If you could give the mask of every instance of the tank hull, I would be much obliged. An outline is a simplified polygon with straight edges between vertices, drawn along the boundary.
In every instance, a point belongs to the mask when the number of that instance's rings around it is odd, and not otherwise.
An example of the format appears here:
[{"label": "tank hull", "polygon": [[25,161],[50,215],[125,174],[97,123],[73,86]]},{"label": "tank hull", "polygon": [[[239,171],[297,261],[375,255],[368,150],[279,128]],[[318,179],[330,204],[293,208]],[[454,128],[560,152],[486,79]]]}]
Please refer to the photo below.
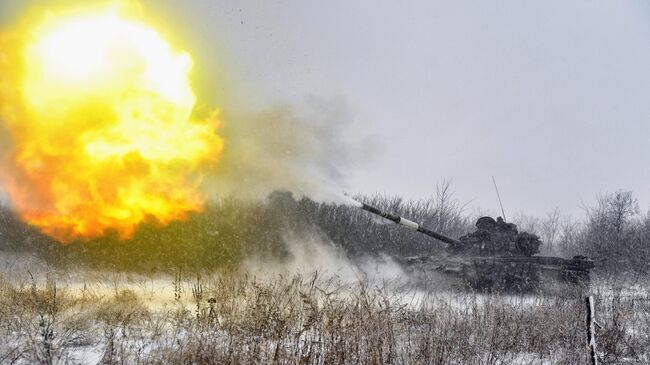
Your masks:
[{"label": "tank hull", "polygon": [[580,287],[588,287],[590,279],[588,271],[594,267],[592,260],[579,256],[570,259],[542,256],[464,256],[442,255],[440,256],[423,256],[403,258],[398,260],[415,281],[425,285],[428,281],[435,280],[441,276],[452,280],[454,285],[470,288],[474,290],[488,292],[494,291],[517,292],[536,291],[544,284],[558,283]]}]

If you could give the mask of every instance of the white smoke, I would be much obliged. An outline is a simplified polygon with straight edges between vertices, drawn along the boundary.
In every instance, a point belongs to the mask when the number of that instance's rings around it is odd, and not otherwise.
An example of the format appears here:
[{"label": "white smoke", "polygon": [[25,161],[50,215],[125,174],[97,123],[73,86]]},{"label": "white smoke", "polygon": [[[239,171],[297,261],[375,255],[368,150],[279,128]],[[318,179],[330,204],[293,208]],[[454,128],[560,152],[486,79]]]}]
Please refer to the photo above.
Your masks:
[{"label": "white smoke", "polygon": [[366,257],[356,260],[351,260],[343,251],[326,238],[321,235],[313,233],[287,233],[285,237],[286,247],[289,253],[288,257],[282,260],[274,260],[258,257],[252,257],[246,260],[241,267],[245,271],[260,277],[279,275],[289,276],[296,275],[311,275],[317,272],[322,277],[335,277],[344,283],[353,283],[361,281],[406,281],[408,277],[397,263],[391,257],[383,256],[378,258]]},{"label": "white smoke", "polygon": [[276,190],[288,190],[298,196],[306,196],[317,201],[350,204],[340,193],[348,188],[346,179],[352,169],[374,155],[375,144],[370,137],[354,135],[349,132],[355,121],[355,115],[345,99],[337,98],[312,98],[303,103],[270,106],[260,111],[225,109],[222,116],[223,125],[218,132],[224,136],[226,146],[220,161],[206,177],[203,189],[211,197],[232,195],[249,198],[262,198]]}]

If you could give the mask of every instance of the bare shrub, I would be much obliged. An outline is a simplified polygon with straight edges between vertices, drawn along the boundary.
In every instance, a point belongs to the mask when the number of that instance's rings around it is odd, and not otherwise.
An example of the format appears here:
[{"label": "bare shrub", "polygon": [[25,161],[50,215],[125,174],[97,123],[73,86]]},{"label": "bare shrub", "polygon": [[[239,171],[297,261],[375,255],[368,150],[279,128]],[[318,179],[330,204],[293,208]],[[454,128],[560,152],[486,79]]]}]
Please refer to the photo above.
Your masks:
[{"label": "bare shrub", "polygon": [[[390,364],[577,364],[586,363],[584,318],[586,314],[582,295],[568,291],[551,296],[477,295],[465,292],[443,291],[424,292],[390,282],[343,282],[334,276],[308,275],[255,277],[244,273],[224,273],[191,278],[183,284],[193,288],[176,301],[170,284],[165,301],[147,304],[137,292],[125,288],[110,293],[99,289],[95,283],[74,292],[53,282],[19,287],[6,282],[0,286],[0,339],[0,357],[3,363],[96,363],[115,364],[138,363],[274,363],[301,364],[340,364],[363,363]],[[595,287],[598,328],[599,357],[604,364],[647,363],[650,359],[650,298],[646,288],[631,289],[599,282]]]}]

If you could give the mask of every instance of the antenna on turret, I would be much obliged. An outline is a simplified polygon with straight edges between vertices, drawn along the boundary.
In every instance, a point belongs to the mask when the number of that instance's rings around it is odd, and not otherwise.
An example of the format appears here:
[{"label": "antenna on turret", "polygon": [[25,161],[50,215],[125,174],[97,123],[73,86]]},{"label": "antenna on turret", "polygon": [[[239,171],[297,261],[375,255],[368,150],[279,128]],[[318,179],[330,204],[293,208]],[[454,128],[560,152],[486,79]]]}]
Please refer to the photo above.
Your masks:
[{"label": "antenna on turret", "polygon": [[507,221],[506,217],[502,203],[497,185],[497,184],[495,179],[493,175],[492,178],[493,182],[496,192],[499,202],[503,217],[504,221]]}]

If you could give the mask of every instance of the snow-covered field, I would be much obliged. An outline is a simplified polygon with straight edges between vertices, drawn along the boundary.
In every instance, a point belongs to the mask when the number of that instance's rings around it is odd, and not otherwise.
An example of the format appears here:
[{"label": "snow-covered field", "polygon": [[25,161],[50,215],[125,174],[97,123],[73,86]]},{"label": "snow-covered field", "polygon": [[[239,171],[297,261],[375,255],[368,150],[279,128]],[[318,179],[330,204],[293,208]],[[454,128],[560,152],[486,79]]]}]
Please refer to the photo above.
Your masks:
[{"label": "snow-covered field", "polygon": [[[332,363],[577,364],[586,362],[584,294],[565,290],[554,294],[516,295],[490,295],[444,290],[427,291],[411,287],[398,280],[375,278],[353,280],[330,273],[291,274],[231,273],[162,275],[151,276],[88,271],[58,272],[42,267],[25,272],[22,268],[3,272],[0,281],[0,363],[270,363],[328,364]],[[591,292],[596,298],[599,354],[603,363],[648,363],[650,359],[650,296],[642,284],[626,287],[604,281],[593,284]]]}]

